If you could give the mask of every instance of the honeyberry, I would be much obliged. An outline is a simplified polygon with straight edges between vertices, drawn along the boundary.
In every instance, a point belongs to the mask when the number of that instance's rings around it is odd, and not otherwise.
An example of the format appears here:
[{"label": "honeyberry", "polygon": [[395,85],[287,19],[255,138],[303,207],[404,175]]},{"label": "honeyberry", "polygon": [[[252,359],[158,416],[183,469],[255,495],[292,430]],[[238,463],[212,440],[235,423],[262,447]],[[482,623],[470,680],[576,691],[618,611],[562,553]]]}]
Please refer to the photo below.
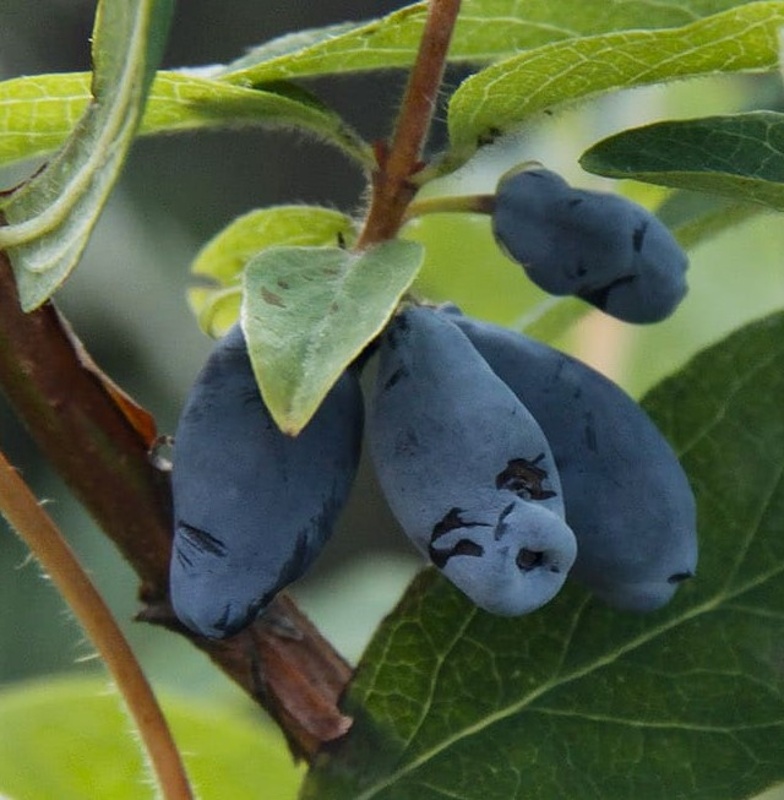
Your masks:
[{"label": "honeyberry", "polygon": [[230,636],[250,624],[279,591],[303,574],[324,545],[345,502],[357,468],[363,423],[363,404],[357,377],[352,370],[343,374],[305,429],[296,438],[283,434],[272,419],[259,393],[240,326],[236,325],[217,344],[187,397],[175,436],[172,482],[175,528],[170,584],[172,606],[180,620],[195,632],[214,639]]},{"label": "honeyberry", "polygon": [[572,188],[560,175],[542,168],[516,171],[503,176],[498,184],[492,221],[495,238],[510,257],[521,264],[532,281],[545,291],[558,295],[576,295],[612,316],[628,322],[645,323],[660,321],[671,314],[686,294],[687,257],[665,225],[647,209],[619,195]]},{"label": "honeyberry", "polygon": [[559,591],[575,558],[575,538],[563,519],[564,510],[561,485],[548,442],[532,415],[488,366],[457,326],[431,309],[411,307],[397,315],[382,338],[377,379],[368,426],[371,454],[385,496],[400,525],[412,541],[450,580],[479,606],[500,615],[526,614],[549,601]]},{"label": "honeyberry", "polygon": [[453,310],[449,315],[466,335],[493,370],[531,411],[549,441],[561,480],[567,522],[577,538],[578,552],[571,574],[613,607],[646,612],[668,603],[680,583],[695,573],[698,556],[695,501],[687,478],[671,447],[641,407],[612,381],[578,360],[534,340],[498,326],[457,315]]}]

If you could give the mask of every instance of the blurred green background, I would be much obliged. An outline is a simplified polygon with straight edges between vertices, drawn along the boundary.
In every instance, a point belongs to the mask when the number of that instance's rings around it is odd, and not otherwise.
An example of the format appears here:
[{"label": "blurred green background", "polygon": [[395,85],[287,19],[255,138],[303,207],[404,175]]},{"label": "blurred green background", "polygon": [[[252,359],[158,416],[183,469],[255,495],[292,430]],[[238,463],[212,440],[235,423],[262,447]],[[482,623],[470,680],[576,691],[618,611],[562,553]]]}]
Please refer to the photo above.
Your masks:
[{"label": "blurred green background", "polygon": [[[254,130],[139,140],[80,266],[56,300],[99,364],[156,416],[161,433],[172,433],[184,395],[210,348],[185,303],[189,263],[203,244],[237,215],[260,206],[286,202],[321,203],[352,213],[362,212],[363,177],[339,153],[282,133]],[[672,319],[651,328],[634,328],[593,313],[559,343],[612,375],[636,396],[702,348],[749,320],[784,306],[784,229],[778,216],[762,214],[693,251],[689,296]],[[721,78],[624,93],[557,115],[514,141],[498,143],[455,176],[429,192],[491,191],[499,174],[518,162],[536,158],[580,185],[608,187],[612,184],[581,172],[576,159],[586,146],[619,129],[670,116],[691,116],[754,107],[781,108],[782,100],[778,77]],[[292,590],[307,611],[346,656],[355,662],[379,618],[389,609],[421,562],[390,517],[365,462],[348,509],[315,569]],[[154,684],[183,695],[195,694],[256,716],[256,709],[199,653],[169,633],[129,622],[137,607],[134,576],[48,468],[0,396],[0,446],[19,467],[83,559],[126,630]],[[98,665],[82,662],[92,652],[18,539],[0,522],[0,687],[40,675],[95,672]],[[418,286],[428,297],[455,300],[468,312],[512,325],[544,298],[494,246],[487,218],[436,215],[411,224],[405,233],[428,244],[428,262]],[[399,2],[321,0],[317,3],[188,0],[179,4],[164,66],[198,65],[232,60],[247,48],[284,32],[350,19],[366,19],[404,5]],[[94,3],[81,0],[4,0],[0,6],[0,79],[35,73],[87,69]],[[313,81],[308,85],[337,108],[370,140],[382,137],[388,132],[404,81],[400,73]],[[29,168],[0,174],[0,187],[6,188],[29,172]],[[444,135],[441,112],[432,147]]]}]

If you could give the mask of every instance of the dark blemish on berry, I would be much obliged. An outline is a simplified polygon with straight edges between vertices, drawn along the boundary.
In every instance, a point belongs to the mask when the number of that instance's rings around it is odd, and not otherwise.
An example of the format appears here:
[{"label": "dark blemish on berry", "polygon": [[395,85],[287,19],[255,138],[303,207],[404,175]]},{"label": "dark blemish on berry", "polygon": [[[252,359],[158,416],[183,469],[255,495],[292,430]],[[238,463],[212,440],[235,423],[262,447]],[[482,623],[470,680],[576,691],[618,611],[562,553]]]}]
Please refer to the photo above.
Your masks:
[{"label": "dark blemish on berry", "polygon": [[188,568],[193,567],[193,562],[182,548],[176,545],[174,549],[175,556],[177,560],[182,567],[187,570]]},{"label": "dark blemish on berry", "polygon": [[578,197],[568,201],[568,207],[573,208],[583,203],[584,202],[584,198],[582,198]]},{"label": "dark blemish on berry", "polygon": [[622,276],[609,284],[599,289],[578,292],[577,296],[589,303],[602,310],[606,308],[611,292],[620,286],[633,282],[637,279],[636,275]]},{"label": "dark blemish on berry", "polygon": [[488,523],[466,522],[461,517],[463,510],[459,508],[453,507],[447,513],[440,521],[436,523],[432,530],[430,541],[431,545],[440,537],[455,529],[479,527],[491,527]]},{"label": "dark blemish on berry", "polygon": [[506,467],[496,478],[495,482],[496,488],[508,490],[527,500],[545,500],[556,496],[556,492],[545,488],[543,484],[548,477],[548,471],[536,465],[543,459],[545,454],[541,453],[532,461],[523,458],[513,459],[508,462]]},{"label": "dark blemish on berry", "polygon": [[400,379],[409,375],[409,371],[406,367],[402,366],[395,370],[383,385],[383,391],[389,390],[398,383]]},{"label": "dark blemish on berry", "polygon": [[544,561],[544,553],[540,551],[533,551],[527,548],[522,548],[518,553],[515,560],[517,567],[524,572],[529,572],[543,565]]},{"label": "dark blemish on berry", "polygon": [[434,565],[441,569],[445,567],[450,558],[457,556],[482,557],[484,554],[484,548],[471,540],[465,539],[460,539],[455,546],[448,550],[439,550],[431,544],[429,551],[430,558]]},{"label": "dark blemish on berry", "polygon": [[587,412],[584,414],[585,422],[585,426],[584,430],[585,438],[585,442],[588,449],[593,452],[597,452],[598,448],[594,417],[593,412]]},{"label": "dark blemish on berry", "polygon": [[683,582],[693,577],[695,573],[688,571],[672,574],[667,580],[668,583],[673,584],[678,584]]},{"label": "dark blemish on berry", "polygon": [[496,541],[500,540],[509,529],[509,527],[504,520],[511,514],[515,506],[515,503],[509,503],[502,511],[499,516],[498,522],[495,529],[494,538]]},{"label": "dark blemish on berry", "polygon": [[415,432],[411,429],[407,429],[401,433],[395,442],[395,455],[404,455],[416,452],[420,445],[419,440]]},{"label": "dark blemish on berry", "polygon": [[222,558],[226,556],[227,552],[226,546],[220,539],[205,531],[182,521],[178,523],[177,530],[182,536],[186,543],[199,552],[212,554]]},{"label": "dark blemish on berry", "polygon": [[646,233],[649,226],[649,220],[644,220],[633,232],[633,237],[632,242],[634,251],[638,253],[641,251]]},{"label": "dark blemish on berry", "polygon": [[229,619],[231,615],[231,603],[225,604],[221,615],[215,623],[214,628],[219,631],[226,632],[230,629],[229,623]]}]

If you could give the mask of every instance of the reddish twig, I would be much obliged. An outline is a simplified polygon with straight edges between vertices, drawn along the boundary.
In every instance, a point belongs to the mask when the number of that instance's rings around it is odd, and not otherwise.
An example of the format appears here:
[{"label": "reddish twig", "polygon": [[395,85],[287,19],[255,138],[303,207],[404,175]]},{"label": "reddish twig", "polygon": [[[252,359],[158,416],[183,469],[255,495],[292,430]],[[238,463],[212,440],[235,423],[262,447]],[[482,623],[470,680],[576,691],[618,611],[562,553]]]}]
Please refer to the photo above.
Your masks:
[{"label": "reddish twig", "polygon": [[378,148],[379,167],[373,178],[371,204],[357,246],[363,248],[393,237],[401,226],[406,208],[416,192],[416,187],[410,178],[424,166],[421,161],[424,146],[436,106],[445,67],[447,53],[460,7],[460,0],[431,0],[418,54],[407,84],[395,130],[389,148]]}]

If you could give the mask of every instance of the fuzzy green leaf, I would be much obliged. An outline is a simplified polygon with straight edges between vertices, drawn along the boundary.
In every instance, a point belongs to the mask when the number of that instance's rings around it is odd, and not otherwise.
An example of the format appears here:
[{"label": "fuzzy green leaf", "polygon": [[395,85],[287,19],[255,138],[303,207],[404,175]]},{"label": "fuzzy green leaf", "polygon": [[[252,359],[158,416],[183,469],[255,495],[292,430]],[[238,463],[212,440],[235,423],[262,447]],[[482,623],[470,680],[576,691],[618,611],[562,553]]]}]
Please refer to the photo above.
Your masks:
[{"label": "fuzzy green leaf", "polygon": [[342,372],[387,323],[403,294],[414,280],[423,260],[423,247],[416,242],[393,240],[359,253],[337,248],[277,247],[265,250],[248,263],[245,272],[241,318],[256,376],[267,407],[281,430],[294,435],[305,426]]},{"label": "fuzzy green leaf", "polygon": [[122,167],[141,118],[147,93],[160,59],[172,11],[172,0],[129,0],[125,3],[100,2],[98,6],[93,34],[92,54],[94,69],[91,91],[92,98],[64,147],[48,165],[3,202],[3,212],[9,225],[0,228],[0,248],[7,249],[13,265],[23,309],[31,310],[47,300],[75,266]]},{"label": "fuzzy green leaf", "polygon": [[[258,90],[229,85],[194,74],[161,71],[151,86],[139,133],[145,135],[214,128],[243,126],[293,127],[307,132],[337,147],[367,167],[373,164],[373,156],[369,146],[336,114],[307,93],[285,84]],[[90,76],[86,72],[22,77],[0,83],[0,166],[35,157],[45,156],[61,145],[72,131],[75,122],[88,106],[90,98]]]},{"label": "fuzzy green leaf", "polygon": [[[622,30],[649,29],[682,26],[704,16],[743,4],[735,0],[674,0],[665,4],[649,0],[629,0],[619,3],[578,0],[529,0],[522,6],[518,0],[464,0],[452,40],[449,56],[450,63],[490,63],[551,42]],[[259,47],[226,67],[221,78],[250,86],[273,80],[409,66],[413,63],[426,16],[426,3],[418,3],[364,24],[350,23],[285,36]]]},{"label": "fuzzy green leaf", "polygon": [[716,14],[676,29],[624,31],[555,43],[503,61],[476,74],[462,84],[451,98],[448,117],[451,147],[442,169],[452,170],[471,156],[479,146],[517,129],[534,114],[604,92],[684,78],[728,72],[771,70],[778,64],[778,32],[784,21],[784,2],[756,2]]},{"label": "fuzzy green leaf", "polygon": [[349,246],[353,243],[354,229],[352,220],[344,214],[331,209],[308,206],[279,206],[252,211],[236,219],[208,242],[197,255],[191,267],[194,275],[209,281],[211,285],[198,285],[188,290],[188,298],[203,330],[212,336],[220,336],[238,319],[240,309],[242,289],[242,274],[248,261],[261,251],[272,246],[333,246],[342,241]]},{"label": "fuzzy green leaf", "polygon": [[586,170],[611,177],[632,178],[657,184],[715,193],[741,201],[757,203],[784,211],[784,114],[767,111],[679,121],[667,121],[625,131],[597,143],[582,155],[580,162]]},{"label": "fuzzy green leaf", "polygon": [[570,583],[549,606],[519,619],[497,618],[477,609],[432,569],[422,574],[378,632],[364,656],[344,705],[356,724],[307,777],[304,799],[402,800],[529,800],[533,798],[635,798],[639,800],[733,800],[748,797],[784,780],[784,671],[781,666],[784,632],[784,430],[784,314],[778,314],[744,328],[696,357],[678,374],[659,385],[642,403],[675,447],[689,475],[698,501],[701,560],[697,575],[666,608],[649,615],[613,612]]},{"label": "fuzzy green leaf", "polygon": [[[103,800],[143,800],[154,795],[142,753],[129,728],[127,717],[118,696],[107,691],[106,680],[62,678],[3,688],[0,697],[0,795],[24,800],[42,799],[73,800],[96,798]],[[249,721],[243,717],[196,701],[162,697],[162,706],[184,758],[186,769],[200,800],[250,800],[258,797],[261,785],[265,796],[279,800],[294,800],[301,777],[280,734]]]}]

